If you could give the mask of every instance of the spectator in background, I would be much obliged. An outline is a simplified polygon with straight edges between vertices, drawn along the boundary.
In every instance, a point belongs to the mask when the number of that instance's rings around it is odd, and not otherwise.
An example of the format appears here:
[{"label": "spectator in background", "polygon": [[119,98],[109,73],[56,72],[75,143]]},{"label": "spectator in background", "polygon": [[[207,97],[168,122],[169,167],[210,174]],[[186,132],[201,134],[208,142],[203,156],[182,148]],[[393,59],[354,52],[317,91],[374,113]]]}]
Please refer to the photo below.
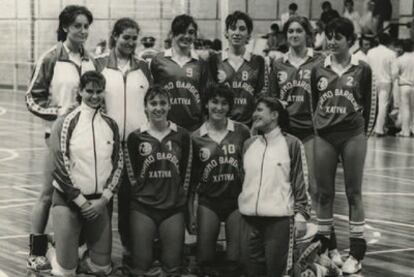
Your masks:
[{"label": "spectator in background", "polygon": [[412,135],[412,131],[411,126],[413,117],[414,107],[414,61],[413,44],[410,39],[407,39],[402,42],[404,53],[399,57],[397,59],[399,78],[400,105],[401,127],[401,132],[397,133],[397,136],[404,137],[409,137]]},{"label": "spectator in background", "polygon": [[172,44],[172,42],[170,38],[166,38],[164,41],[164,50],[167,50],[171,48]]},{"label": "spectator in background", "polygon": [[314,44],[314,50],[319,51],[324,51],[326,47],[325,25],[321,20],[320,21],[319,19],[316,23],[315,33]]},{"label": "spectator in background", "polygon": [[385,33],[381,33],[379,36],[379,45],[368,52],[368,62],[372,70],[375,77],[377,93],[378,95],[378,114],[375,129],[375,134],[379,137],[385,136],[385,123],[387,116],[387,112],[390,101],[391,90],[394,82],[398,76],[398,69],[396,61],[396,53],[390,49],[391,37]]},{"label": "spectator in background", "polygon": [[336,10],[332,9],[331,3],[328,1],[326,1],[321,4],[322,11],[320,19],[326,26],[332,19],[336,18],[339,18],[340,16],[338,12]]},{"label": "spectator in background", "polygon": [[100,40],[97,45],[95,49],[95,56],[98,56],[104,53],[105,53],[107,45],[107,41],[105,40]]},{"label": "spectator in background", "polygon": [[208,50],[212,49],[213,42],[209,39],[206,39],[202,42],[204,42],[204,49]]},{"label": "spectator in background", "polygon": [[364,12],[360,19],[359,26],[360,24],[361,32],[362,34],[366,34],[370,33],[375,34],[377,33],[376,24],[376,23],[373,17],[373,13],[375,5],[375,3],[373,0],[369,0],[365,2],[364,7]]},{"label": "spectator in background", "polygon": [[293,16],[297,15],[298,5],[295,3],[291,3],[288,7],[288,12],[282,14],[281,17],[281,27],[283,30],[284,25],[288,20],[291,16]]},{"label": "spectator in background", "polygon": [[213,50],[217,52],[220,52],[222,49],[222,42],[221,40],[216,38],[216,39],[213,40],[212,49]]},{"label": "spectator in background", "polygon": [[396,53],[397,57],[399,57],[404,54],[404,45],[403,47],[404,41],[400,39],[396,39],[391,43],[391,47],[390,48]]},{"label": "spectator in background", "polygon": [[373,36],[363,35],[359,38],[359,48],[353,55],[357,60],[361,60],[368,63],[367,53],[373,46]]},{"label": "spectator in background", "polygon": [[358,37],[361,35],[360,16],[358,12],[359,11],[354,10],[354,4],[353,0],[345,0],[344,3],[344,10],[343,17],[348,18],[353,23],[354,27],[355,33]]},{"label": "spectator in background", "polygon": [[159,51],[155,49],[154,48],[155,43],[156,39],[154,37],[150,36],[148,37],[144,37],[141,39],[141,43],[144,47],[144,51],[143,49],[139,54],[139,57],[150,63],[153,58],[157,55]]},{"label": "spectator in background", "polygon": [[270,27],[270,31],[267,35],[267,47],[268,53],[267,55],[268,59],[270,65],[273,60],[275,60],[279,58],[283,55],[278,49],[279,44],[286,41],[279,29],[279,25],[276,22],[272,23]]},{"label": "spectator in background", "polygon": [[377,33],[379,33],[383,31],[383,29],[388,27],[389,26],[392,14],[392,5],[391,0],[372,0],[376,3],[375,4],[373,11],[373,16],[376,23],[376,27]]}]

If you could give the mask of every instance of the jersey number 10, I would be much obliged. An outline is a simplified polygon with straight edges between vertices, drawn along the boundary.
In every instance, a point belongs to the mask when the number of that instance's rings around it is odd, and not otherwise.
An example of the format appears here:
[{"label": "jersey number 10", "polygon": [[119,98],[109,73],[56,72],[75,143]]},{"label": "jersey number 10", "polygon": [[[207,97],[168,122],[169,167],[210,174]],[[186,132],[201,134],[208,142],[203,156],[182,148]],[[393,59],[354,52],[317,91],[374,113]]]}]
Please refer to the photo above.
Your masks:
[{"label": "jersey number 10", "polygon": [[225,155],[232,154],[234,154],[236,151],[234,144],[230,144],[228,145],[224,145],[223,144],[222,149]]}]

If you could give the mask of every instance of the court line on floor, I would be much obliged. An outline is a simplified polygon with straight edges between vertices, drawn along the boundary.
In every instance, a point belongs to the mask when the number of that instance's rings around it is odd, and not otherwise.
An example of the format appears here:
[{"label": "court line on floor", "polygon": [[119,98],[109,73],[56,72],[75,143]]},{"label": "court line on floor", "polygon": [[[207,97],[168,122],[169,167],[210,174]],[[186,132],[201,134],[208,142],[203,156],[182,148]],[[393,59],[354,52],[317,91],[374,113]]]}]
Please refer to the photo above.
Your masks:
[{"label": "court line on floor", "polygon": [[372,149],[367,151],[373,152],[377,152],[390,154],[402,156],[407,156],[414,157],[414,154],[403,152],[394,151],[382,149]]},{"label": "court line on floor", "polygon": [[[410,228],[414,229],[414,225],[412,224],[403,223],[399,222],[384,220],[379,219],[375,219],[365,218],[365,222],[375,223],[388,225],[392,225],[397,226]],[[342,220],[348,221],[349,219],[348,215],[334,214],[335,217]]]},{"label": "court line on floor", "polygon": [[49,149],[46,147],[29,147],[27,148],[13,148],[13,150],[18,151],[24,152],[25,151],[46,151]]},{"label": "court line on floor", "polygon": [[41,127],[43,126],[44,128],[44,125],[40,123],[32,122],[30,122],[19,120],[14,119],[0,118],[0,121],[3,121],[16,123],[25,124],[31,126],[37,126]]},{"label": "court line on floor", "polygon": [[406,167],[380,167],[364,168],[365,171],[369,171],[386,170],[390,170],[407,169],[414,169],[414,167],[410,166]]},{"label": "court line on floor", "polygon": [[15,204],[11,205],[0,206],[0,210],[4,209],[13,208],[19,207],[30,206],[35,204],[35,202],[32,202],[30,203]]},{"label": "court line on floor", "polygon": [[13,186],[12,188],[16,190],[22,191],[28,193],[32,194],[33,195],[37,196],[41,193],[40,192],[34,191],[30,189],[28,189],[24,187],[19,187]]},{"label": "court line on floor", "polygon": [[34,201],[38,199],[34,198],[16,198],[14,199],[6,199],[0,200],[0,203],[8,203],[19,202]]},{"label": "court line on floor", "polygon": [[399,177],[390,176],[379,174],[368,173],[364,173],[365,176],[369,176],[385,178],[391,180],[400,182],[404,184],[414,184],[414,180],[412,179],[403,178]]},{"label": "court line on floor", "polygon": [[0,173],[0,176],[8,176],[25,175],[32,175],[43,174],[43,171],[29,171],[31,172],[27,171],[29,172],[10,172]]},{"label": "court line on floor", "polygon": [[0,162],[3,162],[16,159],[19,155],[16,151],[13,150],[15,149],[0,148],[0,152],[5,152],[9,154],[9,156],[1,158],[0,157]]},{"label": "court line on floor", "polygon": [[404,248],[400,249],[395,249],[383,250],[367,252],[366,251],[366,255],[372,255],[379,254],[390,253],[407,252],[414,251],[414,248]]},{"label": "court line on floor", "polygon": [[[363,196],[405,196],[410,197],[414,196],[414,193],[408,192],[364,192],[364,191],[362,192]],[[336,194],[341,195],[346,195],[346,192],[338,191],[340,192],[336,192]]]}]

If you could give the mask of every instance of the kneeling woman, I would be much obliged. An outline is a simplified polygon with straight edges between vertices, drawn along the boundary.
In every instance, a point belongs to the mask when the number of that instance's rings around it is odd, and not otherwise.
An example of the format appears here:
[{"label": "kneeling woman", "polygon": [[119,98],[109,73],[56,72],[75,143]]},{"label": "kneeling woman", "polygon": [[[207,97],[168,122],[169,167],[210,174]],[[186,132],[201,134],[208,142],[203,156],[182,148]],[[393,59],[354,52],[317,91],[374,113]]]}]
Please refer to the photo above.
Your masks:
[{"label": "kneeling woman", "polygon": [[[237,210],[237,199],[240,192],[243,179],[242,168],[242,152],[244,141],[250,137],[249,129],[244,125],[229,119],[234,101],[233,93],[231,89],[223,85],[211,89],[207,95],[205,107],[208,115],[208,120],[193,135],[194,153],[193,170],[189,203],[190,216],[192,225],[189,229],[193,232],[197,232],[197,260],[204,274],[209,275],[215,259],[216,242],[219,234],[221,222],[225,222],[227,248],[226,255],[226,277],[236,273],[238,257],[239,229],[240,216]],[[197,216],[195,216],[195,194],[199,196]],[[194,231],[194,226],[199,227]]]},{"label": "kneeling woman", "polygon": [[189,184],[192,151],[190,135],[186,130],[167,120],[168,113],[171,107],[168,91],[159,86],[155,86],[149,89],[144,99],[145,112],[148,118],[148,124],[130,134],[127,141],[128,153],[126,161],[131,183],[131,211],[130,216],[132,251],[132,276],[144,276],[153,263],[153,242],[158,233],[161,244],[161,257],[162,269],[170,276],[181,276],[180,271],[184,241],[184,234],[185,228],[184,213],[186,206],[186,194]]},{"label": "kneeling woman", "polygon": [[111,256],[112,240],[110,219],[108,205],[118,184],[123,165],[119,137],[118,128],[115,121],[101,113],[100,107],[104,98],[105,82],[103,75],[94,71],[88,71],[80,78],[80,93],[81,105],[65,116],[56,121],[51,136],[51,145],[56,167],[53,174],[54,180],[53,209],[52,209],[56,256],[51,262],[53,274],[59,276],[75,276],[78,260],[78,247],[80,234],[82,233],[87,244],[89,256],[85,260],[88,272],[108,274],[111,272]]},{"label": "kneeling woman", "polygon": [[243,229],[242,240],[242,256],[248,276],[257,276],[260,264],[258,257],[265,257],[267,277],[279,277],[291,269],[294,231],[299,238],[306,233],[306,221],[310,215],[310,200],[307,190],[307,178],[303,170],[307,166],[303,146],[299,139],[285,133],[289,124],[289,115],[280,102],[274,98],[266,97],[259,99],[253,115],[253,128],[264,135],[257,135],[246,141],[244,148],[243,163],[245,174],[242,190],[238,200],[239,209],[246,224]]}]

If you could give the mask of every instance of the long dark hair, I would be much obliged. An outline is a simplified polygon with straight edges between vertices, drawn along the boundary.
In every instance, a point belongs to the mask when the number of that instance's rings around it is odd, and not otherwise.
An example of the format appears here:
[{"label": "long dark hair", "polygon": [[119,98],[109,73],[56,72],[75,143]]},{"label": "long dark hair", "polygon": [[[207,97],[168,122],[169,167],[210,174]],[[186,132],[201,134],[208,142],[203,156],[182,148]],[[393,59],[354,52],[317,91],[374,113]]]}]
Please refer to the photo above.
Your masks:
[{"label": "long dark hair", "polygon": [[267,96],[266,96],[259,98],[256,104],[256,107],[261,103],[265,104],[271,111],[277,111],[278,113],[278,125],[281,129],[283,132],[287,132],[289,130],[290,126],[290,120],[288,112],[285,108],[281,101],[275,98]]},{"label": "long dark hair", "polygon": [[64,29],[71,25],[75,21],[77,16],[82,14],[86,16],[90,25],[93,21],[93,16],[89,9],[84,6],[74,5],[67,5],[62,11],[59,15],[59,26],[57,32],[57,40],[62,42],[66,40],[67,34],[67,33]]}]

